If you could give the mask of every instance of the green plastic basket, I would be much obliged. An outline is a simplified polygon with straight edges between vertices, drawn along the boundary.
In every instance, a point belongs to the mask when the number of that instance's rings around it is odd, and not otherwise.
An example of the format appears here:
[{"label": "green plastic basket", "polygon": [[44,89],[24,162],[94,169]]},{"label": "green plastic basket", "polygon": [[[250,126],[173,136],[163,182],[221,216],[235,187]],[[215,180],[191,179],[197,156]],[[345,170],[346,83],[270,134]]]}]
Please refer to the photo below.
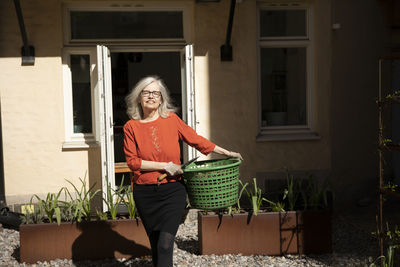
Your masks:
[{"label": "green plastic basket", "polygon": [[191,207],[199,209],[211,210],[225,208],[233,205],[237,202],[239,187],[239,166],[242,160],[234,158],[227,159],[211,160],[201,161],[197,161],[188,165],[184,170],[184,179],[186,184]]}]

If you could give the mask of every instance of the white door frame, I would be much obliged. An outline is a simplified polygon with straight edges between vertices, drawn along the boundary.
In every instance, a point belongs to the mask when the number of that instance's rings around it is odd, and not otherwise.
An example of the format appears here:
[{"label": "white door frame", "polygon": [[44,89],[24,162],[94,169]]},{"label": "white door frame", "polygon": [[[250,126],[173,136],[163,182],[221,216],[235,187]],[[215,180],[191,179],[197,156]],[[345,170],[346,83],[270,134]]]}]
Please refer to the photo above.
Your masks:
[{"label": "white door frame", "polygon": [[[182,91],[182,96],[183,100],[182,102],[183,120],[191,127],[196,131],[195,99],[194,76],[194,62],[193,45],[188,43],[181,51],[181,69]],[[184,148],[184,159],[189,160],[197,156],[197,150],[189,146],[185,145]]]}]

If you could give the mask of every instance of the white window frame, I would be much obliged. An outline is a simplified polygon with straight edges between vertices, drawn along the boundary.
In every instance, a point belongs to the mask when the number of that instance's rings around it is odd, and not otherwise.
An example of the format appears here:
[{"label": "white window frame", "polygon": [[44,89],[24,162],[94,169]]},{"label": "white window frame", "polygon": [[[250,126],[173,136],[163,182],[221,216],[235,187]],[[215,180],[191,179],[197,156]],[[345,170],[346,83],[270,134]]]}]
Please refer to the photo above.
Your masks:
[{"label": "white window frame", "polygon": [[[257,9],[258,27],[258,96],[259,101],[258,106],[258,118],[259,134],[256,139],[258,141],[270,141],[293,140],[300,140],[321,139],[315,132],[315,101],[314,97],[315,93],[314,76],[314,60],[313,27],[313,9],[311,5],[304,3],[297,3],[291,4],[286,2],[282,3],[268,3],[260,2]],[[261,48],[286,48],[293,47],[306,48],[306,99],[307,121],[306,125],[269,126],[262,126],[262,105],[261,98],[262,94],[261,89]],[[260,10],[298,10],[306,10],[306,36],[264,37],[260,37]]]},{"label": "white window frame", "polygon": [[[191,26],[193,4],[191,2],[175,1],[162,2],[158,1],[134,1],[132,2],[95,2],[73,3],[66,3],[63,7],[63,19],[64,45],[71,45],[96,44],[100,43],[109,44],[119,44],[134,43],[152,45],[150,44],[159,45],[161,44],[166,45],[184,45],[192,42],[190,26]],[[70,16],[70,11],[182,11],[183,17],[183,38],[174,38],[169,39],[165,38],[159,39],[154,38],[152,39],[88,39],[72,40],[70,35],[71,31]]]},{"label": "white window frame", "polygon": [[[94,87],[96,83],[97,76],[92,74],[96,67],[96,52],[94,47],[92,48],[64,48],[62,61],[63,75],[64,101],[64,111],[65,133],[65,140],[63,144],[63,149],[74,148],[88,148],[94,146],[98,146],[99,144],[96,140],[95,106],[94,95]],[[74,133],[73,127],[74,125],[73,115],[72,76],[70,66],[70,55],[89,55],[90,59],[90,73],[91,95],[91,107],[92,129],[92,133]]]}]

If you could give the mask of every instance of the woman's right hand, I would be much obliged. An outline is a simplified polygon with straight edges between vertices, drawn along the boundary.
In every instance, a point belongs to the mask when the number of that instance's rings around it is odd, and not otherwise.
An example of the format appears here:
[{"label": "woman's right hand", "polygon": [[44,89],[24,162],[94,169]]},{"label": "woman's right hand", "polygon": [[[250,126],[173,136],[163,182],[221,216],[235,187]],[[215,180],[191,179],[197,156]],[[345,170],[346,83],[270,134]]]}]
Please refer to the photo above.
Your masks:
[{"label": "woman's right hand", "polygon": [[167,173],[171,176],[175,176],[183,173],[183,171],[180,165],[174,164],[173,162],[169,162],[164,168]]}]

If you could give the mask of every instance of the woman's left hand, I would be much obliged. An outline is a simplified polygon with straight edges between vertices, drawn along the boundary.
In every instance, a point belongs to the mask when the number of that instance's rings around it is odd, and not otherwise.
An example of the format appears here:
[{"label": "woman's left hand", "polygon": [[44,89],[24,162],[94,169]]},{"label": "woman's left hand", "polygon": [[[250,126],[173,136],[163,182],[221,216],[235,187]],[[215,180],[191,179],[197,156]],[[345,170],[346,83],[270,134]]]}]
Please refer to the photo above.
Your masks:
[{"label": "woman's left hand", "polygon": [[242,159],[240,160],[244,160],[243,159],[240,153],[235,152],[231,151],[229,151],[223,148],[218,146],[219,145],[216,145],[213,151],[213,152],[230,157]]},{"label": "woman's left hand", "polygon": [[238,158],[242,160],[243,160],[243,159],[240,153],[235,152],[231,151],[229,151],[229,155],[226,155],[233,158]]}]

